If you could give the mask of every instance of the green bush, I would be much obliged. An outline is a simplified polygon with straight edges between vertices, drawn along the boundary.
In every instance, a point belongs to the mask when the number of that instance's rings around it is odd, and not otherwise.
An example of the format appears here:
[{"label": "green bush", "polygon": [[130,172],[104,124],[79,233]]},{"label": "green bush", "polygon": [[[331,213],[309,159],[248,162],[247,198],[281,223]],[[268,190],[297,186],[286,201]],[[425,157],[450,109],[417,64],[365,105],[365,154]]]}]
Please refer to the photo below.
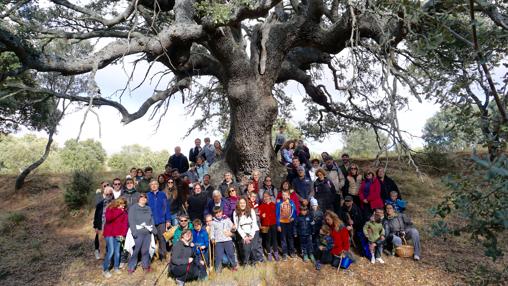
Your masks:
[{"label": "green bush", "polygon": [[94,174],[90,171],[76,171],[72,173],[72,178],[70,182],[67,186],[64,196],[66,205],[71,209],[79,209],[84,205],[88,203],[89,196],[94,190],[95,183]]}]

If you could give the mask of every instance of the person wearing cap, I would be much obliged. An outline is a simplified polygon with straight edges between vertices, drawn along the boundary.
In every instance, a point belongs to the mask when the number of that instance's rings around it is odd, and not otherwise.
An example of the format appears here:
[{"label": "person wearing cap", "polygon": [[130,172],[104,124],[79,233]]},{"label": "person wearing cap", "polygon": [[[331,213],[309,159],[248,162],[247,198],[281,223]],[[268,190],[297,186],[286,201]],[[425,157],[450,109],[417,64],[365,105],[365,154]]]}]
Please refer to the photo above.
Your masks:
[{"label": "person wearing cap", "polygon": [[352,196],[348,195],[344,199],[344,203],[342,207],[341,206],[341,211],[339,215],[341,219],[345,224],[347,226],[351,226],[353,229],[352,233],[353,241],[356,246],[360,246],[361,242],[360,238],[357,234],[359,231],[362,232],[365,221],[361,211],[358,206],[354,204]]},{"label": "person wearing cap", "polygon": [[324,213],[323,212],[318,205],[318,203],[316,199],[312,197],[310,199],[310,212],[312,219],[312,229],[313,227],[312,240],[315,251],[317,249],[319,236],[319,232],[322,226],[323,222]]},{"label": "person wearing cap", "polygon": [[295,156],[295,157],[292,158],[292,162],[288,167],[288,171],[287,180],[290,182],[294,181],[292,180],[298,177],[298,171],[300,168],[300,167],[304,168],[304,174],[309,180],[310,178],[310,176],[308,172],[301,163],[299,158]]},{"label": "person wearing cap", "polygon": [[312,191],[312,183],[309,177],[306,176],[306,171],[304,167],[300,165],[297,169],[297,177],[292,180],[291,184],[295,190],[299,200],[301,204],[306,205],[308,205],[308,201],[313,194]]}]

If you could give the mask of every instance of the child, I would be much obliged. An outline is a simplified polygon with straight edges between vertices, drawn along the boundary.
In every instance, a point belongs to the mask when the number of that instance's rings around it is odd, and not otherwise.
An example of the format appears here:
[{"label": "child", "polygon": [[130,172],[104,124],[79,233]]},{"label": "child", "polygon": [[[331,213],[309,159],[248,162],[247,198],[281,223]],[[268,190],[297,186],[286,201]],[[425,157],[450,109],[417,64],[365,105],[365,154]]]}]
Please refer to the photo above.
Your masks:
[{"label": "child", "polygon": [[193,222],[194,229],[192,231],[193,242],[195,246],[198,261],[202,259],[204,257],[207,266],[209,262],[208,257],[209,236],[205,228],[202,227],[202,223],[200,219],[195,219]]},{"label": "child", "polygon": [[313,220],[308,213],[308,209],[307,206],[302,206],[300,209],[300,213],[296,220],[296,226],[298,235],[300,239],[300,243],[302,251],[303,261],[306,262],[310,259],[314,264],[315,262],[313,253],[312,238],[312,224]]},{"label": "child", "polygon": [[318,244],[319,233],[322,225],[323,219],[323,215],[324,215],[320,208],[319,208],[317,200],[315,198],[311,198],[310,200],[311,212],[310,212],[312,219],[311,226],[312,224],[312,240],[314,248],[317,248]]},{"label": "child", "polygon": [[287,256],[289,253],[290,257],[294,257],[294,229],[294,221],[296,217],[296,207],[292,200],[290,200],[290,195],[289,191],[282,191],[282,201],[278,202],[276,206],[276,219],[277,229],[281,234],[281,243],[283,254],[283,260],[287,262]]},{"label": "child", "polygon": [[376,209],[373,216],[370,221],[366,223],[363,229],[364,234],[369,242],[369,248],[371,255],[371,263],[380,262],[378,263],[384,264],[384,261],[381,256],[383,249],[383,244],[385,239],[384,234],[385,236],[385,231],[382,224],[383,213],[383,209]]},{"label": "child", "polygon": [[323,225],[318,231],[319,233],[318,246],[316,250],[317,258],[315,266],[316,270],[320,270],[321,268],[321,263],[324,254],[329,254],[329,253],[333,247],[333,240],[331,236],[330,235],[330,230],[329,226],[325,225]]},{"label": "child", "polygon": [[403,199],[398,199],[398,193],[395,191],[391,191],[390,194],[390,199],[385,200],[385,206],[388,205],[388,204],[393,206],[394,210],[398,213],[403,213],[406,207],[406,201],[402,200]]},{"label": "child", "polygon": [[276,261],[280,260],[279,259],[277,243],[276,215],[276,207],[273,201],[271,195],[267,192],[263,192],[263,199],[264,203],[259,206],[259,212],[261,223],[261,228],[260,232],[263,239],[264,245],[267,255],[268,261],[272,261],[272,257]]},{"label": "child", "polygon": [[228,217],[224,215],[222,209],[218,206],[213,207],[214,218],[212,223],[211,232],[211,239],[215,246],[215,271],[219,273],[222,267],[223,256],[226,255],[228,259],[231,263],[232,271],[237,271],[237,264],[235,256],[235,249],[232,240],[233,232],[232,234],[233,225],[232,221]]}]

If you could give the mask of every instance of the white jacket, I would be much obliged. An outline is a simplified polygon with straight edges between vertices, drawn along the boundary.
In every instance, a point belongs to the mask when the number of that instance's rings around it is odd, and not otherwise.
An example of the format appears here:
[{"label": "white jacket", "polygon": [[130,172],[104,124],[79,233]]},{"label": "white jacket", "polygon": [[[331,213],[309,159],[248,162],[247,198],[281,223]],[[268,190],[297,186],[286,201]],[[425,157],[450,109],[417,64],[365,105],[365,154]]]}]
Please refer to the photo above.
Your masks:
[{"label": "white jacket", "polygon": [[239,217],[237,216],[236,211],[233,214],[233,218],[234,222],[237,227],[238,232],[242,238],[243,239],[247,237],[247,236],[254,237],[256,231],[259,231],[259,227],[257,222],[257,218],[254,210],[252,208],[250,216],[242,215]]}]

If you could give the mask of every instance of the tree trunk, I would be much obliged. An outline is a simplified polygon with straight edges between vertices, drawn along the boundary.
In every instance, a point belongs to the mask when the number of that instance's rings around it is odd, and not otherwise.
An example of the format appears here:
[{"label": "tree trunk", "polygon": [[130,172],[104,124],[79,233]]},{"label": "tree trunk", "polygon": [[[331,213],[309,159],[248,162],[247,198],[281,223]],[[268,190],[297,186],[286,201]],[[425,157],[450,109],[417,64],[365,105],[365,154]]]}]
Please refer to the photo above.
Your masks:
[{"label": "tree trunk", "polygon": [[227,85],[227,89],[230,108],[230,129],[225,146],[225,159],[230,168],[239,178],[241,174],[250,174],[257,169],[263,174],[272,174],[281,165],[277,162],[272,143],[272,127],[276,119],[278,110],[276,101],[272,95],[272,89],[273,85],[256,79],[229,81]]}]

